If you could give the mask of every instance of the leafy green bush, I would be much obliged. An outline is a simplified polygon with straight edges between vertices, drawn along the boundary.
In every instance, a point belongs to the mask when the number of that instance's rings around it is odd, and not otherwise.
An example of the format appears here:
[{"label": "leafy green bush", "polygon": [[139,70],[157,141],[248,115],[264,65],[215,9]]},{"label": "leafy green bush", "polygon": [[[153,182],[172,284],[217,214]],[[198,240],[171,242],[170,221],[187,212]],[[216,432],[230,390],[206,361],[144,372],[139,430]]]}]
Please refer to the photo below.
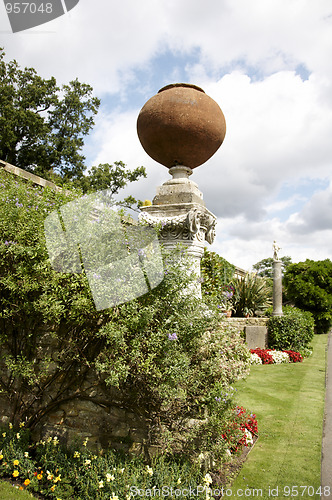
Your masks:
[{"label": "leafy green bush", "polygon": [[300,351],[308,347],[314,336],[314,320],[312,314],[307,311],[303,311],[299,309],[288,306],[283,306],[283,316],[271,316],[268,321],[267,325],[268,331],[268,343],[270,348],[281,350],[289,350]]},{"label": "leafy green bush", "polygon": [[295,306],[307,311],[311,312],[314,318],[317,333],[326,333],[332,327],[332,263],[330,259],[326,259],[322,261],[315,261],[307,259],[306,261],[291,265],[288,267],[284,277],[284,282],[288,299],[293,302]]},{"label": "leafy green bush", "polygon": [[221,306],[226,306],[227,298],[227,292],[229,292],[229,286],[234,274],[235,266],[232,265],[216,253],[209,251],[204,247],[204,253],[201,262],[201,273],[203,281],[201,286],[203,298],[204,300],[208,299]]},{"label": "leafy green bush", "polygon": [[[187,453],[210,451],[230,415],[232,400],[228,398],[226,407],[217,404],[216,400],[222,392],[228,392],[229,385],[235,380],[246,375],[249,365],[249,354],[238,332],[220,329],[217,320],[202,311],[200,301],[191,294],[185,293],[197,277],[182,270],[185,266],[172,256],[164,256],[164,278],[157,288],[134,300],[103,311],[96,311],[85,274],[56,273],[50,266],[44,238],[44,219],[49,212],[78,196],[80,192],[68,194],[34,187],[0,170],[2,218],[0,222],[0,360],[2,368],[0,372],[1,397],[5,402],[14,425],[24,421],[31,430],[42,424],[45,416],[57,410],[62,403],[82,399],[98,404],[98,397],[84,393],[84,383],[94,369],[109,387],[117,387],[124,406],[136,414],[148,416],[149,435],[152,442],[159,435],[161,450],[177,452],[187,440]],[[198,425],[191,427],[187,423],[195,419]],[[201,434],[202,420],[208,431]],[[179,249],[182,260],[186,259],[183,250]],[[202,435],[202,442],[196,438]]]},{"label": "leafy green bush", "polygon": [[264,278],[260,277],[256,274],[247,273],[245,277],[236,278],[232,280],[232,285],[234,289],[234,294],[232,299],[233,305],[234,315],[239,317],[252,316],[256,315],[264,311],[271,304],[272,290]]}]

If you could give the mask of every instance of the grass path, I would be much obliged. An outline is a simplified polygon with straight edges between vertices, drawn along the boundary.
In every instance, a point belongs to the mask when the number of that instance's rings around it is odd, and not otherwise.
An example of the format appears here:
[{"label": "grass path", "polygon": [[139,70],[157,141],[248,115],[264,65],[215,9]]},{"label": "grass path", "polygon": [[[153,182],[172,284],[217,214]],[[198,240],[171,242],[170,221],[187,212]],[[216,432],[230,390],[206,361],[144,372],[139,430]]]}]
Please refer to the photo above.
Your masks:
[{"label": "grass path", "polygon": [[5,481],[0,481],[0,499],[3,500],[31,500],[34,498],[33,495],[26,491],[21,491],[13,487],[9,482]]},{"label": "grass path", "polygon": [[302,363],[275,365],[267,365],[253,366],[247,380],[238,382],[235,386],[238,391],[237,402],[257,414],[258,421],[259,439],[231,488],[235,497],[237,489],[245,490],[262,489],[263,495],[255,495],[264,498],[285,498],[289,497],[306,499],[319,497],[321,462],[321,451],[325,390],[325,364],[327,335],[316,335],[312,343],[314,350],[313,355]]}]

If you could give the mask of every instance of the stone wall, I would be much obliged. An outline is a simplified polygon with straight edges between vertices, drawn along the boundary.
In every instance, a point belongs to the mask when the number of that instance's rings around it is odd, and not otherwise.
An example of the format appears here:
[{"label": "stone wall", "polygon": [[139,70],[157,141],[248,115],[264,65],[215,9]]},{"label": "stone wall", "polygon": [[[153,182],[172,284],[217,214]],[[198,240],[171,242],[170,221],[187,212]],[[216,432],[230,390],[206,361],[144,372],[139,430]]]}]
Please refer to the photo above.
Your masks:
[{"label": "stone wall", "polygon": [[238,329],[243,332],[247,344],[249,349],[260,348],[268,348],[268,337],[267,324],[268,318],[262,317],[241,318],[235,317],[230,318],[226,318],[220,322],[221,324],[227,326],[231,326]]}]

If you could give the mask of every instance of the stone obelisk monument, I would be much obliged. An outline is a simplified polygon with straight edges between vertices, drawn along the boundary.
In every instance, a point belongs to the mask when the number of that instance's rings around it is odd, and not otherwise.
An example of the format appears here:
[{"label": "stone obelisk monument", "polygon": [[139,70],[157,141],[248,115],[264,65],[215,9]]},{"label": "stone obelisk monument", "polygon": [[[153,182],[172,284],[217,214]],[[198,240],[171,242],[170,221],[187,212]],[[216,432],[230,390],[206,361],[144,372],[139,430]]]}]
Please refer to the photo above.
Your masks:
[{"label": "stone obelisk monument", "polygon": [[273,266],[272,264],[273,272],[273,316],[283,316],[282,305],[282,275],[281,268],[282,262],[279,258],[278,253],[281,248],[277,244],[274,240],[273,246],[273,250],[274,254],[273,257]]},{"label": "stone obelisk monument", "polygon": [[[186,247],[188,255],[191,259],[191,267],[200,277],[200,263],[204,250],[205,242],[212,243],[215,237],[216,218],[205,206],[202,195],[196,183],[189,178],[193,174],[193,169],[206,162],[217,150],[224,140],[226,129],[225,118],[218,104],[199,87],[188,84],[172,84],[163,88],[144,105],[139,114],[137,122],[137,130],[140,141],[145,151],[156,161],[168,168],[172,177],[159,187],[151,205],[142,207],[143,217],[148,224],[160,226],[160,239],[164,247],[171,250],[176,247],[179,243]],[[199,279],[195,291],[196,295],[201,296]]]}]

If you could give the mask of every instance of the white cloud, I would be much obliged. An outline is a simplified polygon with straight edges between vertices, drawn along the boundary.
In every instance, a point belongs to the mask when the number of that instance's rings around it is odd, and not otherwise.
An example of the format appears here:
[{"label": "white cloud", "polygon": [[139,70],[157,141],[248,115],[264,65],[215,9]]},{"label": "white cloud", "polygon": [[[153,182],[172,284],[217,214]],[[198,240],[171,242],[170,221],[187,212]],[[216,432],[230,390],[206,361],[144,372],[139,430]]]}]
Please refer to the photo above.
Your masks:
[{"label": "white cloud", "polygon": [[[139,144],[136,132],[136,119],[140,108],[158,89],[162,78],[191,81],[199,85],[219,103],[226,117],[227,131],[224,144],[209,162],[195,170],[192,178],[203,192],[206,206],[220,218],[215,246],[229,261],[246,268],[272,253],[272,240],[277,239],[286,255],[291,255],[294,260],[332,257],[331,187],[313,195],[302,194],[302,179],[331,179],[332,140],[332,6],[330,0],[211,0],[203,2],[169,0],[165,2],[125,0],[119,2],[80,0],[79,4],[66,15],[38,28],[14,35],[10,33],[4,6],[0,3],[0,46],[4,46],[8,59],[16,58],[21,66],[34,66],[43,77],[55,76],[60,83],[76,78],[91,84],[104,103],[86,147],[90,165],[123,160],[131,168],[144,164],[149,177],[132,185],[124,194],[131,194],[142,199],[152,199],[158,186],[168,178],[167,170],[150,159]],[[277,196],[285,182],[299,187],[281,201]],[[168,54],[174,59],[173,67],[161,68],[159,64]],[[286,222],[281,222],[278,211],[282,211]]]}]

